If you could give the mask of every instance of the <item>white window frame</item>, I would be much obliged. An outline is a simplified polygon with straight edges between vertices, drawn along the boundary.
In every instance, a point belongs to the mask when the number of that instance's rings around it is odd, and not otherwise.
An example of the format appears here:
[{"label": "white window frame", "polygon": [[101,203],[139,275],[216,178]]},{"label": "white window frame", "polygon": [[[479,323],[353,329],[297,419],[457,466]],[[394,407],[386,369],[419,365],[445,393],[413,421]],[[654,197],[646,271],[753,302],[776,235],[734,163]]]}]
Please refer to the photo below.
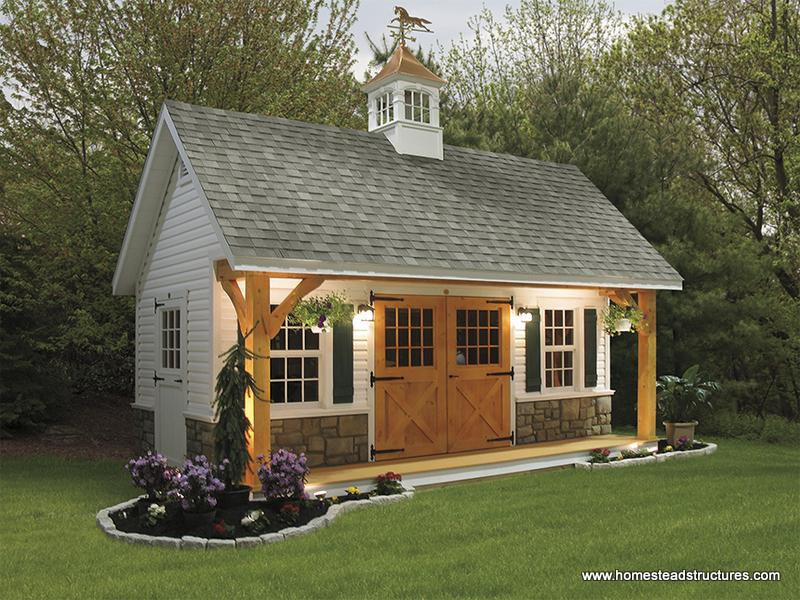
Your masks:
[{"label": "white window frame", "polygon": [[[169,375],[180,376],[187,371],[188,359],[187,321],[186,304],[182,298],[166,299],[162,302],[157,301],[160,305],[157,309],[156,314],[157,356],[155,357],[156,371],[163,372]],[[179,351],[179,366],[171,368],[163,365],[163,351],[174,351],[176,348],[166,348],[164,345],[162,323],[164,314],[176,310],[180,311],[179,323],[178,328],[180,342],[177,348]]]},{"label": "white window frame", "polygon": [[394,121],[395,120],[393,100],[393,94],[390,90],[378,96],[375,100],[375,110],[377,126],[385,125]]},{"label": "white window frame", "polygon": [[[432,120],[432,98],[431,94],[423,90],[407,88],[403,91],[404,113],[404,118],[408,121],[425,124],[431,124]],[[422,119],[415,119],[414,116],[417,108]],[[428,106],[426,108],[423,104],[423,97],[427,97]],[[411,103],[406,102],[406,96],[411,93]],[[409,110],[411,117],[408,116]]]},{"label": "white window frame", "polygon": [[[583,343],[583,301],[574,299],[550,299],[545,303],[540,304],[540,346],[541,392],[542,396],[553,395],[562,395],[566,392],[578,392],[584,390],[583,383]],[[573,344],[569,346],[564,344],[557,346],[547,346],[545,342],[545,327],[546,317],[545,312],[549,310],[573,310]],[[573,351],[573,362],[572,366],[573,374],[571,386],[548,387],[546,375],[546,357],[548,351],[569,351]]]},{"label": "white window frame", "polygon": [[[334,409],[343,405],[333,405],[333,396],[332,355],[333,351],[332,340],[333,336],[332,332],[323,332],[319,334],[320,341],[319,350],[270,350],[270,358],[309,357],[318,357],[318,400],[313,402],[300,402],[292,403],[286,402],[270,403],[271,418],[284,418],[302,415],[306,413],[317,413],[321,410]],[[276,294],[273,288],[272,304],[279,304],[290,290],[282,291]],[[271,374],[271,359],[270,362],[270,384],[272,383]]]}]

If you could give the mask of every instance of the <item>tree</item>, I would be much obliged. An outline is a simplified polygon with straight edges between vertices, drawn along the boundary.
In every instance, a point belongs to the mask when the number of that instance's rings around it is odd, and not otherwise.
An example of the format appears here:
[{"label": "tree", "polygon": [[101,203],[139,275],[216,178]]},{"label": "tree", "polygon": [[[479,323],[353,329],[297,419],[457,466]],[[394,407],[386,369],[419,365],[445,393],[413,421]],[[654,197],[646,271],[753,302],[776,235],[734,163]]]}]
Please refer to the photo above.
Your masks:
[{"label": "tree", "polygon": [[35,277],[48,285],[32,289],[34,296],[46,289],[57,290],[63,318],[49,332],[55,360],[64,366],[74,390],[130,392],[133,379],[133,312],[131,299],[110,297],[110,283],[148,145],[163,99],[169,98],[222,108],[254,112],[344,126],[360,126],[364,121],[361,95],[350,71],[353,59],[352,28],[357,0],[277,0],[267,3],[250,0],[168,0],[160,3],[141,0],[5,0],[1,8],[8,21],[0,26],[0,78],[4,83],[4,98],[0,108],[0,226],[5,233],[30,240],[43,260],[36,263]]},{"label": "tree", "polygon": [[744,229],[772,260],[772,268],[788,296],[800,300],[800,130],[800,3],[796,0],[772,0],[761,2],[682,0],[667,8],[661,18],[636,19],[629,34],[620,42],[621,76],[632,111],[653,124],[652,132],[679,131],[703,157],[687,167],[684,176],[740,221]]}]

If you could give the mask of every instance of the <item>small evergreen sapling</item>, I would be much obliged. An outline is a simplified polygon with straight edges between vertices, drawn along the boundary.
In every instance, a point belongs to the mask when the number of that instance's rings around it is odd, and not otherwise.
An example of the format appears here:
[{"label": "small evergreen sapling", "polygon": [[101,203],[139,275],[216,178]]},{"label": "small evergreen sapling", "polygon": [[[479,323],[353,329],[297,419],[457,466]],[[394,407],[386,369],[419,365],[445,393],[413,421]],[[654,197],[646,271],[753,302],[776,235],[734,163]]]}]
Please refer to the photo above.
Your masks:
[{"label": "small evergreen sapling", "polygon": [[246,336],[239,331],[237,343],[222,355],[224,363],[218,375],[215,389],[216,395],[214,402],[217,424],[215,430],[215,456],[227,488],[238,485],[243,479],[250,457],[247,445],[247,437],[251,424],[245,413],[245,396],[249,392],[258,397],[260,392],[252,376],[245,368],[245,361],[256,356],[245,347]]}]

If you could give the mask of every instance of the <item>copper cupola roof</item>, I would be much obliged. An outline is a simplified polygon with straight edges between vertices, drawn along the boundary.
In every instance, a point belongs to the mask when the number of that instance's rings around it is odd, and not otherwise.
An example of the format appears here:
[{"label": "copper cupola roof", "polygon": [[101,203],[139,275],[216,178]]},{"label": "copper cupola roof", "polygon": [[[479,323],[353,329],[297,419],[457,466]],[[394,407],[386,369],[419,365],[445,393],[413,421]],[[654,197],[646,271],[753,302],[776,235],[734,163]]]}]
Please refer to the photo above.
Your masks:
[{"label": "copper cupola roof", "polygon": [[403,75],[426,80],[441,84],[445,83],[445,80],[439,77],[422,64],[404,44],[398,44],[392,55],[378,74],[364,85],[364,89],[373,88],[375,84],[394,75]]}]

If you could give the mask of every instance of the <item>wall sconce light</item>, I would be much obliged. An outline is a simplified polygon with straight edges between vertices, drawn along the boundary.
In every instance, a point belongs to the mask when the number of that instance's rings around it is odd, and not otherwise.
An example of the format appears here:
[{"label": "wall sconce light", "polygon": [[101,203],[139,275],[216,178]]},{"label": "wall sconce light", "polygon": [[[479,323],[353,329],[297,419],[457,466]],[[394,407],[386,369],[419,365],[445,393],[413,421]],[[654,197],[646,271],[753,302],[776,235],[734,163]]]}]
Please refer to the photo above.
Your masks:
[{"label": "wall sconce light", "polygon": [[374,321],[374,317],[375,311],[373,307],[369,305],[365,304],[360,304],[357,309],[357,315],[359,319],[363,322],[370,322]]},{"label": "wall sconce light", "polygon": [[533,321],[533,313],[528,308],[520,307],[517,312],[517,315],[520,321],[525,323]]}]

